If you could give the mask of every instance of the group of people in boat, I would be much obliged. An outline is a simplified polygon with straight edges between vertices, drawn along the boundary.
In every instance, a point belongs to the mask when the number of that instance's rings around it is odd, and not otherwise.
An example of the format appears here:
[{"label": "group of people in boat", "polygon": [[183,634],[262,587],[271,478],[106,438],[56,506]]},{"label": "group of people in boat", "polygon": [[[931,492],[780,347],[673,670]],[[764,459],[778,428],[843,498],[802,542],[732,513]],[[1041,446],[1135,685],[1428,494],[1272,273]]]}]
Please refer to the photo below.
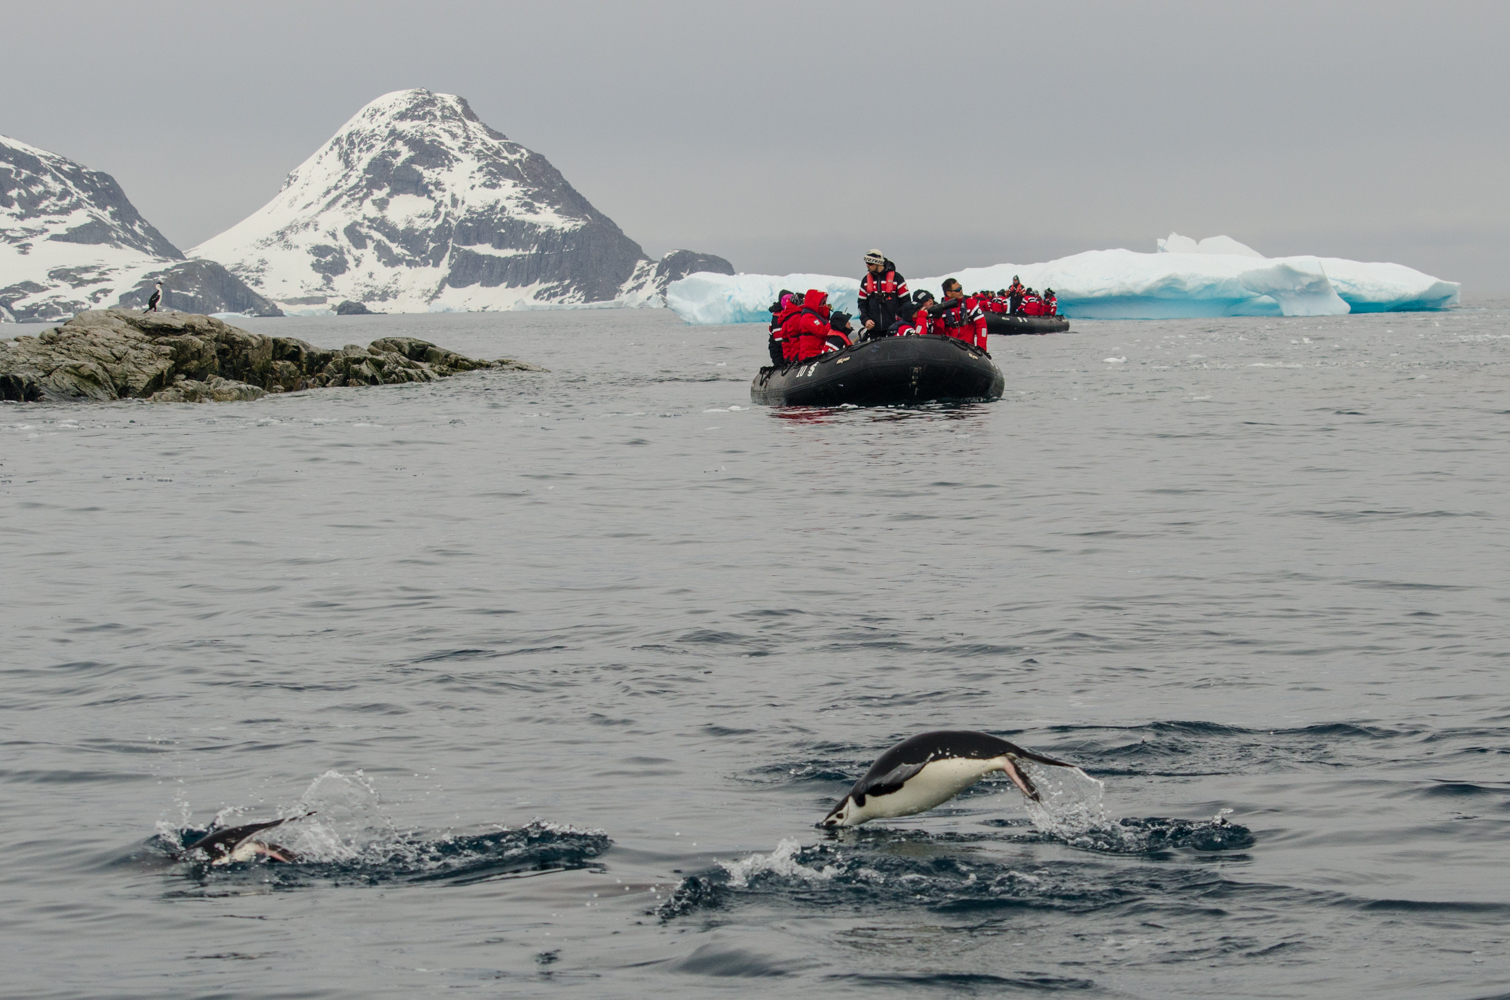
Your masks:
[{"label": "group of people in boat", "polygon": [[1018,276],[1014,275],[1012,285],[995,293],[981,292],[976,294],[985,299],[987,311],[1003,314],[1033,316],[1057,316],[1057,298],[1052,288],[1047,288],[1041,294],[1034,289],[1023,286]]},{"label": "group of people in boat", "polygon": [[[937,301],[927,289],[909,293],[905,279],[881,250],[873,249],[865,254],[866,273],[858,290],[858,314],[854,316],[832,309],[825,291],[811,288],[804,293],[782,290],[771,307],[769,351],[773,365],[779,366],[808,360],[852,345],[851,333],[863,340],[889,336],[936,335],[955,337],[984,351],[987,347],[987,312],[1020,315],[1057,315],[1057,303],[1051,288],[1041,295],[1023,286],[1015,275],[1012,286],[996,293],[980,292],[967,296],[956,278],[946,278],[942,284],[943,301]],[[858,331],[850,327],[851,318],[860,321]]]}]

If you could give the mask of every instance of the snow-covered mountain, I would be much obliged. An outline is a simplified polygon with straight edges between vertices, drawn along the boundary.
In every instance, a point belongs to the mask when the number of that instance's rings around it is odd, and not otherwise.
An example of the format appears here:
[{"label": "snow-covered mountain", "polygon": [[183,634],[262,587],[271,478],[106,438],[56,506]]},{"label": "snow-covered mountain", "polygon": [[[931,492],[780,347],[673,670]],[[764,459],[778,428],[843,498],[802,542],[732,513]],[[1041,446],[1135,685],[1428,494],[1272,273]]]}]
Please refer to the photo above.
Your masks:
[{"label": "snow-covered mountain", "polygon": [[289,311],[324,311],[347,299],[387,312],[472,311],[589,304],[660,305],[666,285],[694,269],[734,273],[723,259],[679,250],[653,262],[614,222],[596,209],[544,158],[483,123],[463,98],[417,89],[386,94],[364,107],[312,156],[290,174],[278,196],[253,215],[189,252],[216,261]]},{"label": "snow-covered mountain", "polygon": [[62,320],[77,311],[114,305],[143,306],[158,279],[165,281],[166,307],[195,312],[241,312],[275,316],[278,310],[213,261],[190,261],[139,214],[112,176],[8,137],[0,136],[0,321]]}]

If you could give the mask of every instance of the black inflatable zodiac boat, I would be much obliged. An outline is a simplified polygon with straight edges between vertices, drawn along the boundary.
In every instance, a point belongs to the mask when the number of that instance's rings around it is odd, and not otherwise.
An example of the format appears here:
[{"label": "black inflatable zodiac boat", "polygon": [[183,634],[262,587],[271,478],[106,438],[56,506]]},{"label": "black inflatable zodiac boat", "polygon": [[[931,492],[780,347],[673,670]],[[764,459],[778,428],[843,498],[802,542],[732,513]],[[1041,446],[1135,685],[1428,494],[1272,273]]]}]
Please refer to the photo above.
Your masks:
[{"label": "black inflatable zodiac boat", "polygon": [[1061,315],[1037,316],[1010,314],[986,313],[987,333],[994,336],[1059,333],[1069,331],[1069,319]]},{"label": "black inflatable zodiac boat", "polygon": [[986,352],[953,337],[925,335],[878,338],[785,367],[763,367],[751,383],[751,401],[764,405],[831,406],[847,404],[865,406],[934,401],[991,400],[1002,396],[1005,378]]}]

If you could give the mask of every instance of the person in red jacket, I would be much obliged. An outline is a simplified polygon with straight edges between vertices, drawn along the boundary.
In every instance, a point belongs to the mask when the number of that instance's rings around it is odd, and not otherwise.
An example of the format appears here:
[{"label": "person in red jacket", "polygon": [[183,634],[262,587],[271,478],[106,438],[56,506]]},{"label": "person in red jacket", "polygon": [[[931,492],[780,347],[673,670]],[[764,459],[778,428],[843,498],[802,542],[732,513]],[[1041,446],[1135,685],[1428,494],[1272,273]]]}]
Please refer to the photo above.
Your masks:
[{"label": "person in red jacket", "polygon": [[781,334],[784,342],[783,355],[787,361],[805,361],[850,343],[843,329],[836,324],[842,319],[846,328],[848,316],[833,313],[827,301],[827,293],[817,289],[808,289],[800,306],[789,310],[782,319]]},{"label": "person in red jacket", "polygon": [[944,300],[940,305],[944,307],[935,322],[933,332],[957,338],[985,350],[987,341],[986,320],[979,306],[966,302],[960,283],[954,278],[946,278],[943,283]]},{"label": "person in red jacket", "polygon": [[773,366],[782,366],[788,360],[785,356],[785,340],[781,330],[783,321],[793,308],[800,307],[801,296],[784,289],[779,292],[777,301],[769,307],[772,317],[769,326],[769,334],[768,349]]},{"label": "person in red jacket", "polygon": [[1046,288],[1043,298],[1044,308],[1044,314],[1051,316],[1057,315],[1057,298],[1052,288]]}]

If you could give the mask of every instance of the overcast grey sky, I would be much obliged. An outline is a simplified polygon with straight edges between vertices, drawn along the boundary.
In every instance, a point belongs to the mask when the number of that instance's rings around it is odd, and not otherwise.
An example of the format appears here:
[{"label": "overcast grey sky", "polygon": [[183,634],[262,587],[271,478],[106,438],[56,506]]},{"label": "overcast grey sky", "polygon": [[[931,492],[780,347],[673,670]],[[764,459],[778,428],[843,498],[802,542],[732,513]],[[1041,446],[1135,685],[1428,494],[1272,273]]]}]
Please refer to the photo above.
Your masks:
[{"label": "overcast grey sky", "polygon": [[576,188],[654,255],[677,246],[721,254],[743,271],[859,273],[862,250],[878,243],[913,277],[1003,261],[1022,263],[1117,245],[1145,251],[1172,229],[1198,238],[1224,232],[1270,255],[1308,253],[1400,262],[1464,284],[1465,301],[1510,294],[1510,57],[1510,3],[1500,2],[972,2],[453,2],[9,2],[5,4],[0,132],[113,174],[145,216],[185,249],[234,224],[273,197],[285,176],[371,98],[415,86],[465,96],[484,121],[551,160]]}]

